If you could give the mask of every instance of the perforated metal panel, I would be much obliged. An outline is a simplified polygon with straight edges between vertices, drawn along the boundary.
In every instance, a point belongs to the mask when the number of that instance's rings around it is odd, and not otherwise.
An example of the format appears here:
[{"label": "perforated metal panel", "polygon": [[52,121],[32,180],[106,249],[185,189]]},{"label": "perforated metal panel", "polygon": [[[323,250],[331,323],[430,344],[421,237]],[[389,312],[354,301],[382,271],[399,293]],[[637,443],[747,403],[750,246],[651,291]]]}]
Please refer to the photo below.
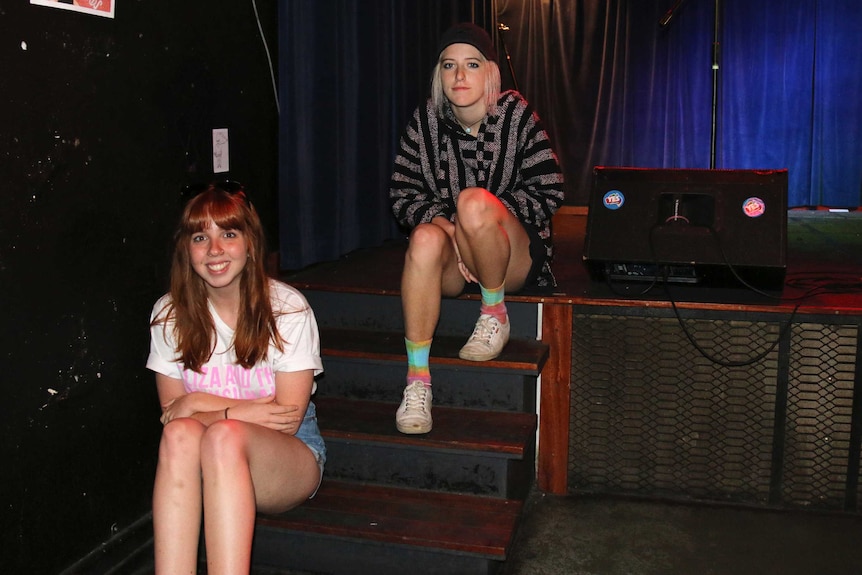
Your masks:
[{"label": "perforated metal panel", "polygon": [[[593,491],[663,497],[692,498],[760,505],[814,506],[837,509],[846,508],[849,458],[858,325],[794,324],[784,346],[777,345],[783,323],[729,318],[686,319],[685,325],[702,352],[694,347],[675,317],[646,317],[624,314],[575,314],[573,333],[568,491]],[[764,359],[750,364],[730,367],[716,364],[705,355],[725,363],[743,363],[768,350]]]},{"label": "perforated metal panel", "polygon": [[855,477],[848,477],[848,464],[852,459],[859,460],[859,451],[851,453],[851,427],[853,419],[853,402],[858,330],[856,326],[803,323],[793,326],[787,402],[786,438],[784,456],[782,500],[789,503],[820,508],[841,508],[845,502],[848,479],[855,482]]}]

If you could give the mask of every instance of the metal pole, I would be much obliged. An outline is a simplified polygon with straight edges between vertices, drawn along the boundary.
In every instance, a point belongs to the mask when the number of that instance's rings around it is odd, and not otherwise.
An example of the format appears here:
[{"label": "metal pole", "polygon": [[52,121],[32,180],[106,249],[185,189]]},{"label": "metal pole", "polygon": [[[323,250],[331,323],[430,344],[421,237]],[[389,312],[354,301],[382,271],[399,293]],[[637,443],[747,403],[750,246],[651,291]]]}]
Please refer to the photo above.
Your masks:
[{"label": "metal pole", "polygon": [[507,61],[508,67],[512,80],[514,89],[519,92],[520,92],[509,52],[506,46],[503,32],[509,32],[509,27],[502,23],[498,23],[498,30],[501,32],[500,37],[501,42]]},{"label": "metal pole", "polygon": [[717,123],[719,85],[720,57],[720,0],[715,0],[714,17],[714,33],[712,49],[712,103],[711,126],[710,161],[710,169],[714,169],[716,165]]}]

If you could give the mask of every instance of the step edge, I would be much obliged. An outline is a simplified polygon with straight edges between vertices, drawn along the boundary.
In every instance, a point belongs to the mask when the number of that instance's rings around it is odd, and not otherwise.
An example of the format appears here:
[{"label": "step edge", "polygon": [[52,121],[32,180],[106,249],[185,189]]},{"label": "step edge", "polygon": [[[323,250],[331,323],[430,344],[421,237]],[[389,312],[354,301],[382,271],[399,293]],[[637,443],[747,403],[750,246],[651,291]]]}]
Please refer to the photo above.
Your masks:
[{"label": "step edge", "polygon": [[[403,348],[403,334],[391,331],[367,330],[351,328],[320,327],[321,343],[321,355],[325,357],[361,360],[386,363],[406,362],[406,352]],[[432,346],[430,361],[436,365],[456,366],[468,370],[521,372],[525,375],[539,376],[549,356],[550,346],[540,340],[527,338],[512,338],[510,342],[528,348],[524,353],[534,357],[524,360],[508,359],[505,349],[499,357],[485,362],[476,362],[462,359],[455,355],[435,353],[435,349],[439,351],[441,342],[456,349],[462,338],[442,335],[434,338],[439,343],[436,348]],[[374,350],[341,347],[327,345],[327,339],[340,340],[348,339],[351,335],[355,337],[374,337],[380,341],[393,340],[388,349]]]},{"label": "step edge", "polygon": [[[450,439],[430,437],[426,435],[416,436],[394,432],[380,433],[365,431],[360,428],[336,429],[326,427],[325,422],[318,418],[321,434],[325,440],[344,442],[353,442],[371,446],[390,447],[394,449],[414,449],[426,452],[468,454],[481,454],[492,458],[523,460],[534,440],[538,425],[538,415],[531,412],[519,412],[482,410],[445,406],[436,406],[436,414],[445,413],[457,421],[470,421],[470,413],[481,413],[483,417],[506,421],[505,427],[510,430],[515,439],[509,440],[502,439],[497,443],[488,443],[488,437],[471,441],[455,438]],[[350,405],[353,411],[378,411],[385,413],[394,414],[398,405],[394,403],[335,397],[324,397],[314,399],[316,406],[324,413],[328,404]]]},{"label": "step edge", "polygon": [[[330,282],[298,280],[287,275],[280,275],[279,279],[304,293],[311,292],[373,296],[401,298],[401,288],[369,288],[352,285],[334,285]],[[506,294],[506,302],[518,304],[539,304],[551,301],[567,301],[571,299],[564,293],[551,289],[543,290],[539,288],[531,293],[522,292]],[[455,297],[444,296],[441,301],[481,301],[481,293],[465,292]]]},{"label": "step edge", "polygon": [[[432,540],[427,537],[406,538],[400,534],[364,530],[358,532],[356,526],[328,526],[311,523],[302,517],[290,518],[291,511],[281,514],[257,513],[256,526],[264,526],[276,532],[290,532],[298,534],[314,534],[320,537],[342,539],[360,543],[367,542],[401,545],[407,548],[433,549],[462,555],[500,560],[506,558],[519,528],[526,504],[525,500],[501,498],[485,495],[439,491],[417,488],[398,487],[358,481],[325,478],[322,489],[331,489],[340,497],[351,497],[351,493],[360,494],[372,501],[381,496],[392,499],[401,499],[405,505],[411,506],[419,502],[429,505],[455,505],[468,506],[472,513],[485,515],[503,528],[505,544],[484,544],[476,542],[468,545],[459,540],[454,542],[445,538]],[[322,515],[331,510],[325,506],[314,510]],[[354,513],[358,517],[364,514]]]},{"label": "step edge", "polygon": [[[430,357],[430,362],[436,367],[456,367],[466,371],[478,371],[495,373],[503,372],[515,375],[524,375],[536,377],[540,374],[545,362],[515,362],[496,360],[484,362],[473,362],[456,358],[450,358],[432,355]],[[321,356],[324,360],[328,358],[347,360],[354,360],[360,363],[387,364],[401,364],[406,363],[406,355],[388,354],[369,352],[322,349]]]},{"label": "step edge", "polygon": [[526,446],[518,449],[511,448],[489,449],[487,444],[482,444],[470,442],[457,446],[442,442],[429,442],[423,445],[419,445],[406,441],[392,441],[390,436],[356,433],[345,433],[329,432],[322,429],[321,434],[325,441],[341,443],[347,443],[372,447],[399,449],[409,449],[420,452],[439,454],[474,455],[494,459],[523,460],[527,451]]},{"label": "step edge", "polygon": [[356,531],[345,528],[337,532],[332,532],[316,529],[311,525],[303,529],[301,522],[292,522],[300,525],[295,527],[282,525],[280,520],[267,517],[258,517],[255,522],[256,528],[264,528],[280,534],[305,536],[312,534],[319,537],[327,539],[348,541],[356,543],[382,544],[406,548],[432,550],[442,553],[496,560],[505,560],[511,548],[511,543],[503,548],[496,546],[487,546],[470,549],[463,545],[451,545],[447,542],[437,540],[422,544],[419,538],[398,537],[393,535],[382,534],[378,537],[372,536],[357,535]]}]

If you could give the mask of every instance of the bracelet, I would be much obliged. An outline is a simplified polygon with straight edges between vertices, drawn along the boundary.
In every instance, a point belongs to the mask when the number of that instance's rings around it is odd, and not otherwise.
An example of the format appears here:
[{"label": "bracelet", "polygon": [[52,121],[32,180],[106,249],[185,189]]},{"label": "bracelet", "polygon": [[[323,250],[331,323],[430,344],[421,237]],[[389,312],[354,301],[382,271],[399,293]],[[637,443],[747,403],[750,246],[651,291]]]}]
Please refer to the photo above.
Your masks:
[{"label": "bracelet", "polygon": [[226,407],[224,411],[224,419],[228,419],[228,413],[229,407]]}]

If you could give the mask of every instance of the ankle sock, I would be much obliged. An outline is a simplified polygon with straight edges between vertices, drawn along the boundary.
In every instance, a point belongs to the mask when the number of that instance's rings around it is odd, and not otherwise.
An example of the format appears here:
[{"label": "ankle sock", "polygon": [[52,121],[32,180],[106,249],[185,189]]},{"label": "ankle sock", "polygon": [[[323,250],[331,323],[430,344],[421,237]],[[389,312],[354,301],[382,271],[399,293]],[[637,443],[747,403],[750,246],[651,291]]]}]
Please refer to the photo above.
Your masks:
[{"label": "ankle sock", "polygon": [[408,364],[407,382],[422,381],[426,387],[431,387],[431,379],[429,363],[430,350],[432,339],[415,342],[405,338],[405,345],[407,354]]},{"label": "ankle sock", "polygon": [[480,289],[482,302],[480,313],[494,316],[502,323],[506,323],[507,319],[507,309],[505,303],[505,282],[497,288],[490,289],[480,284]]}]

